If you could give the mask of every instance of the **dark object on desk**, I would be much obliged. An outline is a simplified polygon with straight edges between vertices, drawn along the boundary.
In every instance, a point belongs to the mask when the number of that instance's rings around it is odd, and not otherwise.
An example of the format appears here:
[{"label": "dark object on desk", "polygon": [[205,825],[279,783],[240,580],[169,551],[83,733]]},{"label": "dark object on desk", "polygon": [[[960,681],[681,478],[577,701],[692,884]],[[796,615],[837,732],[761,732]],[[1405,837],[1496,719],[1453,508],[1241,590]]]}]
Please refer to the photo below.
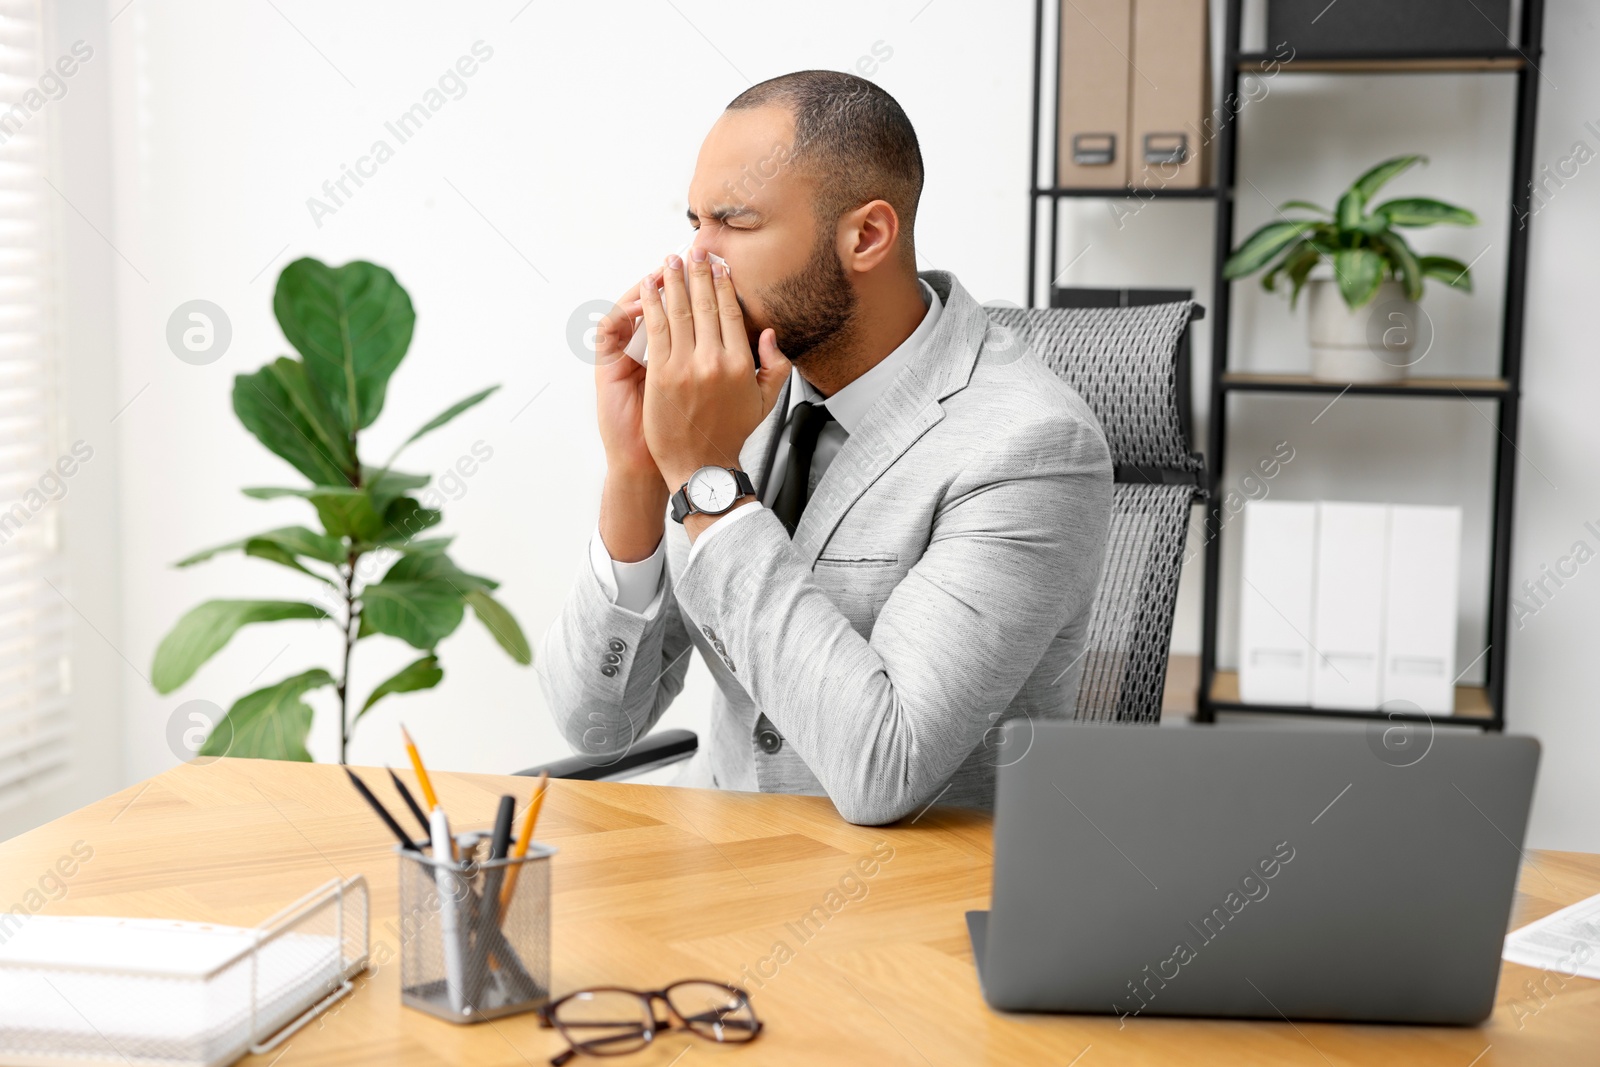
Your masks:
[{"label": "dark object on desk", "polygon": [[403,848],[412,851],[419,851],[418,847],[359,777],[346,766],[344,769],[352,784],[394,835],[401,843]]},{"label": "dark object on desk", "polygon": [[422,809],[406,785],[391,768],[385,765],[394,786],[408,808],[421,825],[424,835],[431,832],[428,815]]},{"label": "dark object on desk", "polygon": [[1482,1022],[1492,1011],[1539,755],[1532,738],[1434,731],[1430,724],[1376,723],[1369,730],[1237,728],[1130,730],[1042,722],[1030,728],[1028,758],[1000,768],[995,819],[993,911],[967,913],[984,999],[1000,1010],[1455,1024]]},{"label": "dark object on desk", "polygon": [[[549,1060],[553,1067],[561,1067],[578,1055],[609,1056],[625,1055],[645,1049],[659,1032],[683,1028],[704,1039],[727,1044],[752,1042],[762,1029],[748,995],[742,988],[715,981],[689,978],[652,992],[618,987],[596,987],[574,991],[540,1008],[541,1027],[557,1029],[572,1047]],[[682,1025],[656,1018],[655,1001],[662,1001]]]},{"label": "dark object on desk", "polygon": [[1266,52],[1288,52],[1281,45],[1312,56],[1397,56],[1457,55],[1478,50],[1500,51],[1509,48],[1510,0],[1341,0],[1333,5],[1326,0],[1268,0]]},{"label": "dark object on desk", "polygon": [[698,746],[697,736],[691,731],[683,729],[657,730],[638,740],[621,756],[574,756],[514,772],[520,776],[537,777],[540,773],[548,772],[551,778],[594,781],[618,780],[634,776],[694,756]]}]

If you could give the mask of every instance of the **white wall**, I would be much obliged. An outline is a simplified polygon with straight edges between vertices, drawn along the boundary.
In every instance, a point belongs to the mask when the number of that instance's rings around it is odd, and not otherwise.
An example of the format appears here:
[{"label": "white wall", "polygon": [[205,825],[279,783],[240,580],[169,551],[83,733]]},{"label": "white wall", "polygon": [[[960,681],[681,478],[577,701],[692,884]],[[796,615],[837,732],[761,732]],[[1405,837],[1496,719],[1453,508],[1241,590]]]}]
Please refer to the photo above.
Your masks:
[{"label": "white wall", "polygon": [[[566,345],[569,317],[584,301],[612,297],[685,236],[684,194],[700,139],[725,102],[755,80],[803,67],[845,68],[890,49],[871,75],[900,99],[918,128],[929,173],[917,233],[924,266],[952,268],[979,299],[1023,299],[1032,5],[912,1],[750,7],[723,2],[427,5],[211,4],[139,0],[105,30],[112,77],[114,220],[118,397],[149,387],[120,419],[122,652],[145,673],[156,642],[185,609],[208,596],[303,596],[295,577],[267,563],[230,559],[179,573],[167,565],[195,548],[304,518],[296,504],[247,501],[236,490],[296,477],[240,428],[227,401],[233,376],[287,350],[269,311],[275,273],[295,256],[376,260],[397,272],[419,310],[418,333],[371,439],[380,454],[446,403],[491,381],[505,386],[490,402],[415,448],[405,466],[437,472],[482,439],[495,454],[445,512],[463,564],[503,580],[503,598],[536,640],[568,591],[594,522],[602,462],[593,420],[591,371]],[[1433,164],[1395,188],[1436,193],[1478,208],[1487,225],[1426,244],[1468,258],[1504,232],[1508,94],[1477,80],[1434,78],[1283,82],[1246,114],[1240,164],[1269,199],[1332,197],[1364,163],[1413,147],[1430,152]],[[1347,399],[1312,426],[1320,401],[1263,400],[1241,405],[1231,454],[1247,463],[1288,437],[1298,454],[1273,491],[1287,495],[1461,501],[1468,510],[1462,650],[1479,640],[1490,429],[1468,405]],[[1536,221],[1515,571],[1519,578],[1568,550],[1595,508],[1585,295],[1596,279],[1587,248],[1600,181],[1586,168]],[[1512,640],[1510,720],[1547,741],[1533,844],[1600,850],[1600,829],[1582,815],[1600,800],[1588,641],[1600,588],[1588,568]],[[470,620],[441,649],[448,678],[439,690],[387,701],[356,734],[353,762],[400,761],[395,722],[402,717],[438,766],[501,772],[564,753],[529,670],[513,666]],[[159,698],[130,667],[121,670],[127,781],[172,765],[165,724],[184,699],[229,702],[246,689],[333,659],[337,636],[308,623],[247,630],[175,695]],[[1204,293],[1210,250],[1210,209],[1198,204],[1153,204],[1119,231],[1102,205],[1071,205],[1061,262],[1090,247],[1064,280],[1080,284],[1181,283]],[[1552,162],[1586,132],[1584,101],[1598,99],[1589,20],[1556,4],[1550,27],[1538,158]],[[305,206],[403,112],[480,39],[494,56],[343,208],[317,225]],[[1429,297],[1442,329],[1438,371],[1488,372],[1498,311],[1498,259],[1479,261],[1480,295]],[[1241,286],[1235,308],[1241,366],[1294,368],[1304,360],[1300,323],[1279,303]],[[234,325],[231,351],[209,367],[186,366],[165,347],[164,326],[173,307],[195,297],[221,304]],[[405,661],[409,650],[378,637],[358,650],[359,689]],[[669,720],[691,726],[703,720],[710,680],[698,663]],[[1176,649],[1197,645],[1199,555],[1185,578]],[[324,760],[336,751],[325,692],[312,748]],[[1267,218],[1267,204],[1245,191],[1240,228]],[[1196,383],[1208,358],[1202,329]]]}]

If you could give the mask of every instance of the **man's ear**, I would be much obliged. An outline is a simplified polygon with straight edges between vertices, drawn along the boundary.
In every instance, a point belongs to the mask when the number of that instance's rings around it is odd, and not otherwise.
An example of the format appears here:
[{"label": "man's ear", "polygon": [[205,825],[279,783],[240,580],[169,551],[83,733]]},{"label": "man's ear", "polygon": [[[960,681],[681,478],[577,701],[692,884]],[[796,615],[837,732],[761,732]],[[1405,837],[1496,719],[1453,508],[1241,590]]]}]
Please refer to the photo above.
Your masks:
[{"label": "man's ear", "polygon": [[899,222],[894,208],[886,201],[879,199],[868,202],[848,213],[841,219],[842,261],[846,269],[866,273],[897,257]]}]

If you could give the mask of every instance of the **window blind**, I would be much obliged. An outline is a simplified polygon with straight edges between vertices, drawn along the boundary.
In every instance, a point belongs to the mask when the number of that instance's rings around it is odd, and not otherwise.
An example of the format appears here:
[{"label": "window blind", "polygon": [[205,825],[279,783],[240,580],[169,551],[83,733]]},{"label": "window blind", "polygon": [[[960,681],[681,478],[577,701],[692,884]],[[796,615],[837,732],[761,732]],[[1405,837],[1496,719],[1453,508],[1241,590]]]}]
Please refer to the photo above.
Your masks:
[{"label": "window blind", "polygon": [[54,195],[45,183],[55,82],[40,82],[53,58],[45,55],[44,19],[39,0],[0,0],[0,809],[14,807],[70,774],[72,747],[68,702],[68,589],[60,551],[59,502],[68,484],[55,467],[62,450],[57,423],[53,239]]}]

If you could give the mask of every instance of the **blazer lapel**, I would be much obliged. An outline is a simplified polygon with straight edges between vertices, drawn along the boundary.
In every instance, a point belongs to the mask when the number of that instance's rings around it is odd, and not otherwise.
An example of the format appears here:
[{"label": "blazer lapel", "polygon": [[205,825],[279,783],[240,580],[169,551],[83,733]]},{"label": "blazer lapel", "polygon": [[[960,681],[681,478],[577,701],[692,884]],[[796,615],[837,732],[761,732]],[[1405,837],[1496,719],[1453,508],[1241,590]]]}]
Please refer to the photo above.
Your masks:
[{"label": "blazer lapel", "polygon": [[828,468],[806,506],[794,536],[794,546],[810,567],[848,509],[909,447],[944,416],[940,401],[967,385],[990,324],[986,313],[948,271],[928,271],[919,273],[940,296],[944,306],[938,322],[923,352],[917,354],[873,405],[858,432],[849,437]]}]

